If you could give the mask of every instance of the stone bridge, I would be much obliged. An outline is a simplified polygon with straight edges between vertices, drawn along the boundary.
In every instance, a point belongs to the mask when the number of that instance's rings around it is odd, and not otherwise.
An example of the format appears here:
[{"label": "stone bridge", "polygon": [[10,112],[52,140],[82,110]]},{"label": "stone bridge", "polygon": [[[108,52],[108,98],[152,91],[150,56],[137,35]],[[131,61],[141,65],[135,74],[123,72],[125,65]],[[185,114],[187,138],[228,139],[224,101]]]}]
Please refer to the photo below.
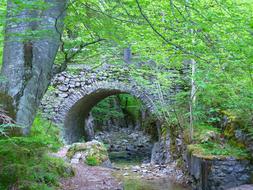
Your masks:
[{"label": "stone bridge", "polygon": [[[125,93],[130,94],[140,99],[148,111],[159,117],[159,108],[161,101],[163,106],[169,106],[173,97],[180,89],[177,85],[173,83],[169,85],[163,84],[156,86],[156,77],[151,71],[147,74],[143,74],[132,76],[132,72],[128,66],[119,68],[119,67],[108,65],[94,69],[86,67],[84,68],[71,68],[67,71],[55,76],[42,102],[41,108],[43,114],[63,128],[62,132],[66,143],[71,143],[79,140],[85,135],[85,120],[92,108],[100,101],[108,96]],[[226,189],[231,186],[236,186],[242,184],[247,183],[252,171],[252,165],[248,160],[234,159],[229,157],[228,159],[215,159],[213,160],[202,158],[189,154],[187,157],[189,170],[194,179],[197,188],[209,187],[213,189]],[[170,139],[167,135],[165,139],[160,137],[153,147],[151,158],[151,162],[157,164],[165,164],[171,162],[170,143]],[[174,71],[165,70],[165,75],[173,78],[167,81],[179,80],[174,76],[170,74]],[[240,140],[247,141],[247,136]],[[251,143],[249,150],[253,149]],[[140,77],[137,81],[136,78]]]},{"label": "stone bridge", "polygon": [[[66,142],[71,143],[77,141],[83,136],[84,132],[85,120],[91,110],[98,102],[107,97],[113,95],[126,93],[134,96],[141,100],[143,104],[150,113],[158,115],[158,108],[162,98],[164,104],[168,101],[168,96],[160,97],[161,95],[155,86],[155,77],[151,74],[143,76],[141,77],[146,77],[149,84],[144,84],[135,80],[134,77],[130,76],[129,67],[125,66],[120,68],[112,65],[104,65],[104,66],[94,69],[87,67],[71,68],[67,71],[57,75],[52,81],[51,85],[43,99],[42,104],[43,115],[52,120],[59,125],[63,127],[63,135]],[[167,91],[166,95],[171,94],[176,90],[171,88],[171,89]]]}]

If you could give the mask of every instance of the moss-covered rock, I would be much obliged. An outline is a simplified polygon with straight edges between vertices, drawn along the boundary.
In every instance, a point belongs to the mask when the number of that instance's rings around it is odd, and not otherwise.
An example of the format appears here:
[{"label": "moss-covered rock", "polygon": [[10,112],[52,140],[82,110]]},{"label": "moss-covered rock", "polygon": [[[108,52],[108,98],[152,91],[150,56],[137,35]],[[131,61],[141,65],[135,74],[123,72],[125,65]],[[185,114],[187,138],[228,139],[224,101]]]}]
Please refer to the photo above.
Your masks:
[{"label": "moss-covered rock", "polygon": [[213,159],[217,158],[222,159],[226,159],[230,157],[232,157],[238,159],[246,159],[246,160],[250,159],[250,155],[248,151],[245,149],[232,145],[228,143],[223,144],[216,142],[205,142],[207,143],[195,144],[191,144],[187,146],[187,150],[193,155],[207,159]]},{"label": "moss-covered rock", "polygon": [[238,141],[234,140],[236,138],[230,138],[232,139],[226,138],[226,137],[224,133],[225,132],[220,129],[209,125],[201,124],[194,127],[194,140],[191,144],[187,146],[188,151],[192,154],[196,156],[205,158],[206,159],[215,159],[213,158],[225,159],[229,157],[233,157],[237,159],[250,159],[250,157],[249,153],[243,144]]},{"label": "moss-covered rock", "polygon": [[94,140],[84,143],[76,143],[72,144],[70,148],[68,149],[67,156],[71,161],[73,163],[77,163],[81,160],[85,163],[89,165],[100,165],[104,162],[108,160],[109,160],[107,149],[105,145],[98,141]]}]

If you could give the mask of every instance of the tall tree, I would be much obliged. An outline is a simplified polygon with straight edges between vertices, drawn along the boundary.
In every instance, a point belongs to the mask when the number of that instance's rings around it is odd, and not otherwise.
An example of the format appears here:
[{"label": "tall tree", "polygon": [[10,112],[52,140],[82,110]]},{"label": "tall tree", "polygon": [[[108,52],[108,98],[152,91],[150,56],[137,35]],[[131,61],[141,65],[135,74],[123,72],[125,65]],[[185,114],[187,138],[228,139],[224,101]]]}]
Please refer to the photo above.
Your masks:
[{"label": "tall tree", "polygon": [[[66,7],[66,0],[48,0],[44,1],[38,0],[7,0],[7,9],[4,46],[3,59],[3,64],[1,74],[5,80],[0,85],[0,91],[6,94],[12,98],[15,111],[15,115],[14,118],[17,123],[25,127],[22,133],[27,134],[33,122],[39,103],[49,84],[51,77],[51,73],[54,60],[60,44],[60,38],[63,28],[63,23]],[[5,99],[1,99],[0,103],[4,104]]]}]

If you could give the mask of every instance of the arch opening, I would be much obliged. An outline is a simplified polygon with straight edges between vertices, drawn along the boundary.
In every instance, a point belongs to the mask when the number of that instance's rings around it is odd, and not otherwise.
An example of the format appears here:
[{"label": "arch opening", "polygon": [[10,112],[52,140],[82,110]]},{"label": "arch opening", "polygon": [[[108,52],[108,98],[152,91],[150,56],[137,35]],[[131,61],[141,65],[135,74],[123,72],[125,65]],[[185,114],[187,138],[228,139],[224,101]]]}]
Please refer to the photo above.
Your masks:
[{"label": "arch opening", "polygon": [[[91,93],[85,95],[76,101],[69,109],[64,119],[64,129],[63,133],[64,139],[67,143],[72,143],[77,142],[84,137],[84,134],[86,134],[85,129],[85,121],[88,117],[93,107],[94,107],[101,101],[106,98],[114,95],[118,95],[127,94],[139,99],[149,113],[153,115],[151,106],[146,104],[146,101],[130,92],[124,91],[122,91],[118,89],[98,89],[96,90],[95,90]],[[71,97],[69,101],[73,100],[71,99]]]},{"label": "arch opening", "polygon": [[136,164],[145,163],[149,163],[151,159],[152,150],[154,143],[158,141],[158,133],[156,125],[156,119],[149,112],[146,107],[142,104],[140,100],[128,94],[119,94],[117,95],[109,96],[101,101],[95,106],[92,109],[85,123],[85,139],[89,140],[97,140],[106,144],[110,159],[114,163]]},{"label": "arch opening", "polygon": [[[94,134],[94,137],[90,138],[87,134],[87,121],[92,114],[91,114],[98,104],[102,101],[108,98],[112,98],[123,96],[127,96],[132,97],[139,101],[143,107],[150,117],[155,118],[152,112],[153,108],[149,101],[147,97],[141,93],[135,90],[131,91],[117,89],[109,89],[99,88],[87,93],[77,93],[78,98],[72,98],[70,97],[69,101],[71,106],[64,106],[67,110],[64,121],[64,138],[67,143],[72,143],[84,140],[89,140],[96,139],[103,142],[108,145],[104,138],[99,139],[97,134]],[[145,131],[141,128],[140,123],[143,121],[137,120],[131,120],[131,113],[124,113],[122,112],[125,117],[120,119],[127,121],[121,126],[119,120],[115,123],[111,122],[114,127],[108,127],[115,131],[108,132],[111,134],[116,134],[116,136],[120,134],[122,138],[118,140],[126,145],[125,150],[125,154],[131,153],[127,159],[131,159],[131,155],[136,158],[140,156],[143,160],[142,154],[146,156],[146,161],[149,162],[151,158],[153,145],[159,138],[158,136],[157,123],[155,122],[152,123],[152,130],[151,134],[149,130]],[[107,129],[97,123],[96,130],[100,130],[102,132]],[[113,151],[118,148],[112,146],[113,143],[109,145],[109,151],[112,150]],[[145,140],[141,140],[139,145],[136,145],[135,140],[136,142],[140,139],[140,135]],[[135,152],[140,154],[133,154],[133,149],[138,151]],[[110,119],[114,120],[118,120],[115,117]],[[152,132],[154,137],[150,137]],[[116,154],[115,158],[119,158]],[[109,138],[114,138],[113,135]],[[136,136],[134,141],[133,138],[134,136]],[[140,119],[146,119],[144,118],[137,118]],[[141,115],[143,113],[138,113]]]},{"label": "arch opening", "polygon": [[99,89],[87,95],[86,95],[79,100],[71,107],[66,116],[64,122],[64,138],[67,143],[73,143],[78,141],[82,138],[85,133],[85,129],[84,128],[85,124],[85,120],[88,116],[92,108],[99,102],[105,98],[114,95],[122,93],[121,91],[117,90],[113,90]]}]

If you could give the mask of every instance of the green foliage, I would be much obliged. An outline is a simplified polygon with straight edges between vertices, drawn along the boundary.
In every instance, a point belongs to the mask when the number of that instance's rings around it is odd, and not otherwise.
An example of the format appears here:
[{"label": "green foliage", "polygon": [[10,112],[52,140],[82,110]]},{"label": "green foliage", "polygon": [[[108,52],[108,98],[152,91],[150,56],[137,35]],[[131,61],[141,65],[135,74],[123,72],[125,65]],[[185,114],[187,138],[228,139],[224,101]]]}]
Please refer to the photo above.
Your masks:
[{"label": "green foliage", "polygon": [[50,85],[47,90],[53,92],[51,91],[55,91],[55,87]]},{"label": "green foliage", "polygon": [[204,157],[212,159],[213,158],[223,158],[232,156],[233,157],[241,159],[246,158],[246,159],[250,158],[250,154],[249,153],[242,144],[236,141],[232,140],[228,140],[224,139],[224,135],[221,129],[216,128],[212,126],[204,124],[203,124],[195,126],[194,140],[194,144],[188,145],[188,150],[194,154],[201,157]]},{"label": "green foliage", "polygon": [[208,140],[209,136],[207,135],[211,134],[213,136],[211,137],[209,138],[213,138],[215,139],[211,139],[211,140],[215,140],[216,139],[214,138],[219,138],[221,135],[221,130],[212,126],[204,124],[200,124],[202,125],[196,125],[195,127],[194,140],[198,142],[203,141],[206,137]]},{"label": "green foliage", "polygon": [[115,106],[114,101],[116,100],[116,96],[111,96],[109,97],[104,99],[97,104],[91,111],[94,118],[96,122],[103,123],[103,121],[107,121],[112,118],[118,119],[122,119],[124,118],[124,114],[116,107]]},{"label": "green foliage", "polygon": [[96,157],[92,156],[87,156],[86,160],[86,164],[88,164],[90,166],[95,166],[99,165],[99,162]]},{"label": "green foliage", "polygon": [[[118,120],[118,121],[125,120],[131,121],[135,123],[136,123],[141,120],[141,113],[145,108],[145,107],[139,99],[129,94],[120,94],[118,95],[110,96],[104,99],[95,106],[92,110],[92,115],[97,124],[102,124],[111,119]],[[155,119],[150,115],[149,119],[147,118],[146,117],[146,121],[143,121],[142,126],[146,132],[151,132],[154,128],[153,123]]]},{"label": "green foliage", "polygon": [[51,150],[55,151],[62,146],[62,143],[59,137],[60,130],[49,121],[45,119],[44,119],[38,114],[35,119],[33,125],[30,135],[31,136],[33,140],[40,142],[46,146],[50,147],[49,148],[49,150]]},{"label": "green foliage", "polygon": [[244,149],[246,148],[241,148],[233,145],[227,144],[222,144],[215,142],[205,142],[207,143],[197,144],[193,144],[188,146],[188,150],[193,153],[193,154],[198,156],[212,159],[213,158],[220,158],[233,157],[241,159],[246,159],[250,158],[250,156],[249,152]]},{"label": "green foliage", "polygon": [[130,114],[135,121],[139,119],[140,117],[140,113],[143,106],[140,100],[135,97],[131,96],[133,95],[124,94],[120,94],[119,97],[119,102],[121,107],[126,113]]},{"label": "green foliage", "polygon": [[15,137],[7,138],[1,137],[0,142],[0,187],[3,189],[7,189],[11,187],[15,187],[19,189],[33,190],[42,189],[40,190],[50,189],[54,189],[55,186],[57,186],[59,178],[69,175],[69,171],[68,166],[66,166],[63,160],[49,156],[48,153],[52,151],[56,151],[61,145],[61,143],[58,137],[59,130],[55,126],[51,125],[48,121],[41,118],[37,116],[34,122],[30,136],[22,137]]}]

